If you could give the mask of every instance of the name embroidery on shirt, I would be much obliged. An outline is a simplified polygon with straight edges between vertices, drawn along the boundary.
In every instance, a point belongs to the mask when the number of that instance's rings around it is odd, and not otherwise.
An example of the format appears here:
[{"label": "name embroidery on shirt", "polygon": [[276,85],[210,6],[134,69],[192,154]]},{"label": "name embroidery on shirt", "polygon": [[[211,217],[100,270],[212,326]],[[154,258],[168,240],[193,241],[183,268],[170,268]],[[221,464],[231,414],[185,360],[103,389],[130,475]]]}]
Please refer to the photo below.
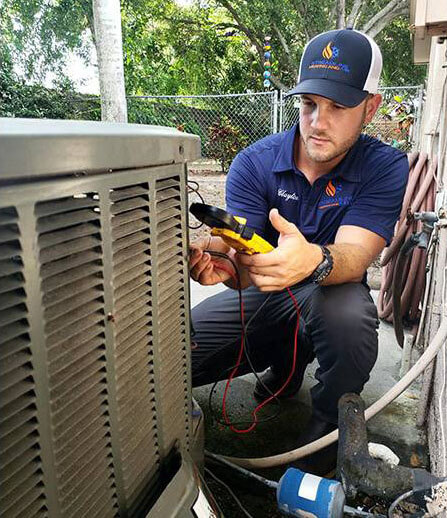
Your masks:
[{"label": "name embroidery on shirt", "polygon": [[287,201],[291,200],[296,201],[300,200],[299,199],[298,195],[295,193],[291,193],[287,191],[284,189],[278,188],[277,194],[278,196],[283,198]]},{"label": "name embroidery on shirt", "polygon": [[321,210],[331,207],[344,206],[350,204],[352,199],[352,195],[343,195],[343,190],[342,186],[340,182],[335,180],[329,180],[326,186],[318,206],[318,209]]}]

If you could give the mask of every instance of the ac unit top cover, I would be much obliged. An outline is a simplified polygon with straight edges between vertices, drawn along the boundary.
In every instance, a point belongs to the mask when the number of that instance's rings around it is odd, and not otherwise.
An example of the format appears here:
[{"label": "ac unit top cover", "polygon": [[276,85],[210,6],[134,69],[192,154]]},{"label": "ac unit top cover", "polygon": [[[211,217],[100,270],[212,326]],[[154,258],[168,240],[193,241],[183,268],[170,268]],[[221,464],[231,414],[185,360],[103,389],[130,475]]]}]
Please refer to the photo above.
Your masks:
[{"label": "ac unit top cover", "polygon": [[138,167],[146,167],[190,161],[200,157],[200,138],[168,127],[133,124],[89,121],[33,119],[0,118],[0,181],[11,180],[21,181],[41,176],[47,176],[73,174],[90,174],[107,171],[111,172]]}]

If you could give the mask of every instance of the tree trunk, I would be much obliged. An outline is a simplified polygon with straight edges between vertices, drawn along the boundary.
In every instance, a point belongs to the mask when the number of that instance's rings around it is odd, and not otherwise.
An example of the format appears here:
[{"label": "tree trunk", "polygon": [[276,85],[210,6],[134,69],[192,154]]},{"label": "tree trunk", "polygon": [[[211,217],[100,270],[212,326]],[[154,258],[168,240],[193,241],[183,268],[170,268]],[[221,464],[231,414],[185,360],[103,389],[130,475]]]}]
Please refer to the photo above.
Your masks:
[{"label": "tree trunk", "polygon": [[339,29],[344,29],[345,27],[345,12],[346,8],[345,4],[345,0],[336,0],[336,28]]},{"label": "tree trunk", "polygon": [[93,0],[93,8],[96,44],[98,63],[101,98],[101,117],[102,121],[119,122],[127,122],[127,106],[125,92],[123,58],[120,4],[119,0]]}]

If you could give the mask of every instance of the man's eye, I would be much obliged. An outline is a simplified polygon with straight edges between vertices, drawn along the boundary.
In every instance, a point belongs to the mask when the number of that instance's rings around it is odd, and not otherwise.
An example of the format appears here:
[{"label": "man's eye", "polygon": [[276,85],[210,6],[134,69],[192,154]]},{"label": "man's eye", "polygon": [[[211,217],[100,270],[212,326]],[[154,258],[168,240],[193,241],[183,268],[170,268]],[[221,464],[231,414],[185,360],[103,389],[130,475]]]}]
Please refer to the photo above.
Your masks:
[{"label": "man's eye", "polygon": [[334,105],[334,107],[338,110],[342,110],[346,109],[346,107],[342,105]]}]

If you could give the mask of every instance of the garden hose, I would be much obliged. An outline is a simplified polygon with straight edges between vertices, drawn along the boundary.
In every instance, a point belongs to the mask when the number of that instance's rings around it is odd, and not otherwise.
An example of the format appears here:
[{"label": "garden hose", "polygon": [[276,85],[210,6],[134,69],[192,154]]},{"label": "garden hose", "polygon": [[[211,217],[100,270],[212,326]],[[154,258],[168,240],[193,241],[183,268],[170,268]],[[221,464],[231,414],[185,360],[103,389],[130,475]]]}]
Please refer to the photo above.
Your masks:
[{"label": "garden hose", "polygon": [[[368,421],[392,402],[422,373],[433,360],[443,345],[447,338],[447,318],[444,318],[435,336],[423,354],[410,370],[387,392],[378,400],[366,409],[365,414],[365,420]],[[291,463],[322,449],[338,440],[338,429],[323,437],[299,448],[280,454],[268,457],[260,458],[242,458],[226,456],[219,456],[228,461],[234,463],[245,468],[256,469],[264,469]]]},{"label": "garden hose", "polygon": [[[422,230],[422,224],[413,216],[418,212],[431,212],[434,208],[435,197],[437,160],[429,161],[426,153],[413,153],[408,156],[410,168],[410,173],[399,220],[397,224],[394,237],[390,245],[383,253],[381,262],[382,270],[382,277],[377,306],[379,317],[390,322],[393,322],[393,308],[392,285],[399,251],[403,243],[409,239],[411,235]],[[417,322],[419,315],[419,307],[424,290],[425,280],[426,250],[418,248],[413,253],[410,260],[404,262],[401,275],[403,280],[401,293],[401,313],[403,318],[411,322]]]}]

